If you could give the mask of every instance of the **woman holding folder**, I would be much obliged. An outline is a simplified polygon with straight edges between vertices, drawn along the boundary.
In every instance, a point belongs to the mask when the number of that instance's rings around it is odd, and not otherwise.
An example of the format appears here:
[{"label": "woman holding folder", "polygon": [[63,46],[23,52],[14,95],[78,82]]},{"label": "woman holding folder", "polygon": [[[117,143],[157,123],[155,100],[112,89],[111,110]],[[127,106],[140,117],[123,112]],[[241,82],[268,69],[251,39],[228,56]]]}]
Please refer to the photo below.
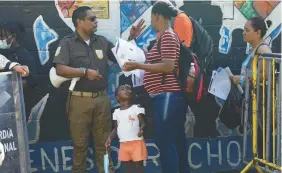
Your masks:
[{"label": "woman holding folder", "polygon": [[[157,39],[161,39],[161,43],[160,50],[158,50],[157,45],[158,40],[156,42],[147,54],[146,64],[141,64],[133,62],[128,62],[124,64],[123,71],[131,71],[137,69],[145,70],[144,81],[144,86],[147,91],[153,100],[155,133],[155,142],[160,151],[160,156],[162,171],[164,173],[188,173],[186,144],[185,143],[185,135],[184,124],[186,119],[185,117],[187,109],[187,104],[180,86],[175,77],[172,71],[178,68],[178,58],[180,54],[180,42],[177,36],[170,26],[170,18],[177,16],[177,11],[171,3],[162,1],[157,1],[152,8],[151,19],[151,25],[155,31],[160,33],[160,37]],[[131,30],[131,38],[136,37],[140,32],[143,21],[140,21],[139,25]],[[163,74],[165,74],[165,78],[163,81]]]}]

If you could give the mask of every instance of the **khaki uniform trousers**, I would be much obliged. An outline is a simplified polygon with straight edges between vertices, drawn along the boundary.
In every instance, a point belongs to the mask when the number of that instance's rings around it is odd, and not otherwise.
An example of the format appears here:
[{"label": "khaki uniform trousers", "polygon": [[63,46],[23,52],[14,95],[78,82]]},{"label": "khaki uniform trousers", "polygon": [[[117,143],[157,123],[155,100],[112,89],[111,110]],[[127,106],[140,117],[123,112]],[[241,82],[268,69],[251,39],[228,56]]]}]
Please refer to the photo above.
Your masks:
[{"label": "khaki uniform trousers", "polygon": [[[86,158],[88,150],[90,136],[93,135],[94,145],[94,150],[96,159],[96,163],[99,173],[104,173],[104,154],[106,154],[106,150],[105,143],[107,138],[111,131],[111,104],[110,99],[105,90],[97,93],[84,92],[80,92],[74,91],[69,94],[67,105],[67,109],[69,121],[71,137],[73,141],[74,152],[73,150],[73,164],[72,173],[86,173]],[[114,172],[113,163],[110,157],[110,172],[113,173]]]}]

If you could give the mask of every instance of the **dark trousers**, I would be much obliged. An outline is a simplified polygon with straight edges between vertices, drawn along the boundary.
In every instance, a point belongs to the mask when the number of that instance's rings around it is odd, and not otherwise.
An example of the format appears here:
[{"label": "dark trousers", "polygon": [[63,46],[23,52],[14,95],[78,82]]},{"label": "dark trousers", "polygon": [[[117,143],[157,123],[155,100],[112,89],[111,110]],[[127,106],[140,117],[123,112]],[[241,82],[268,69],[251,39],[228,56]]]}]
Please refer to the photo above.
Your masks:
[{"label": "dark trousers", "polygon": [[[68,113],[69,115],[70,131],[73,142],[74,149],[73,154],[73,166],[72,173],[86,173],[86,158],[88,150],[89,143],[89,139],[92,133],[94,141],[94,148],[97,168],[99,173],[104,173],[104,163],[103,158],[106,153],[106,149],[105,144],[107,138],[111,131],[111,109],[110,98],[104,93],[96,97],[88,96],[78,96],[70,95],[67,105],[69,105]],[[112,172],[114,171],[113,166],[111,159],[110,160],[110,165]]]},{"label": "dark trousers", "polygon": [[155,142],[160,152],[160,158],[162,170],[162,173],[188,173],[187,149],[185,137],[185,133],[184,126],[186,118],[187,104],[184,98],[184,94],[181,92],[171,92],[169,93],[164,93],[157,95],[153,97],[154,112],[155,138]]}]

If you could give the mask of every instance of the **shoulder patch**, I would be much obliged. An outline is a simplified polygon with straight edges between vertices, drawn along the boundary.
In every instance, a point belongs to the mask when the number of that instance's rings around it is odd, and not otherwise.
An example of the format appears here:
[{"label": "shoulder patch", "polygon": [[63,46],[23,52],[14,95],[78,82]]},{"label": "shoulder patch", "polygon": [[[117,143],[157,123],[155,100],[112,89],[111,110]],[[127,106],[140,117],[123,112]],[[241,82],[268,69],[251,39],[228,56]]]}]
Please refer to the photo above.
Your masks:
[{"label": "shoulder patch", "polygon": [[56,51],[55,54],[55,56],[58,56],[60,54],[61,46],[59,46]]}]

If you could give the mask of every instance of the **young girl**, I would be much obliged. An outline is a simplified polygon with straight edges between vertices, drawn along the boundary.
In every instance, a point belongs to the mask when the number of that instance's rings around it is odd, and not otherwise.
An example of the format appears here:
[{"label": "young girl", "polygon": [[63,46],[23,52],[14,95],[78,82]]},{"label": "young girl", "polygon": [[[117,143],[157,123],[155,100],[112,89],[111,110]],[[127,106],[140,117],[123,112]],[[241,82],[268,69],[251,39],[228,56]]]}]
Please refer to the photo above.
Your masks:
[{"label": "young girl", "polygon": [[106,142],[106,147],[110,146],[112,140],[118,135],[120,142],[120,147],[118,155],[119,160],[124,164],[125,169],[125,173],[132,173],[135,166],[136,170],[136,173],[144,173],[143,161],[147,159],[147,151],[145,142],[143,136],[143,131],[145,124],[143,117],[144,113],[145,113],[144,109],[137,105],[132,104],[132,91],[131,86],[127,85],[122,85],[117,89],[116,94],[116,98],[120,104],[120,108],[115,110],[113,114],[113,119],[115,122],[115,127],[108,138]]}]

